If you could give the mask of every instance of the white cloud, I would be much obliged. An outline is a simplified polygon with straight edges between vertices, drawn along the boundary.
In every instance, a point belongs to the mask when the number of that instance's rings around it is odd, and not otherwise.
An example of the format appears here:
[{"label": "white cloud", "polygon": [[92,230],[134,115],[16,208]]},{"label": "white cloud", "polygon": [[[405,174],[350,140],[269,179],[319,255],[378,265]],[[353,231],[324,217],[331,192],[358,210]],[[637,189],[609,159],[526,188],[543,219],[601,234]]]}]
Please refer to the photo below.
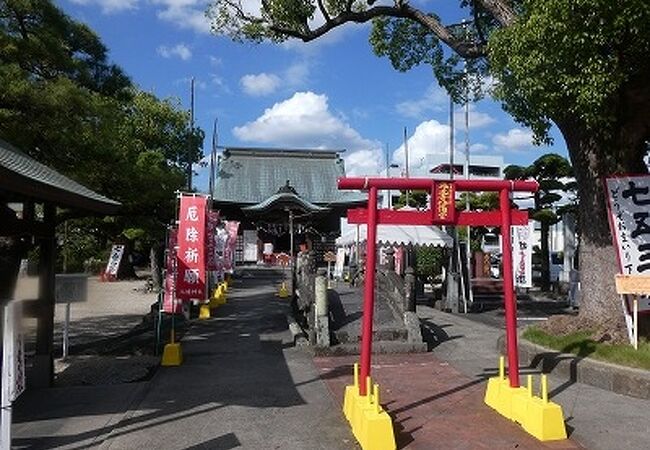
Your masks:
[{"label": "white cloud", "polygon": [[274,93],[280,85],[280,78],[273,74],[261,73],[256,75],[252,74],[245,75],[240,79],[240,83],[244,92],[249,95],[254,96],[262,96]]},{"label": "white cloud", "polygon": [[[470,130],[483,127],[492,124],[497,121],[493,117],[486,113],[478,111],[474,105],[470,103],[469,108],[469,124]],[[455,112],[456,129],[461,131],[464,130],[465,118],[465,110],[464,105],[459,107],[457,105]]]},{"label": "white cloud", "polygon": [[208,18],[206,17],[205,12],[210,2],[209,0],[150,0],[155,4],[159,5],[163,8],[157,12],[157,17],[163,20],[174,24],[180,28],[192,30],[199,33],[206,34],[210,33],[210,23]]},{"label": "white cloud", "polygon": [[401,115],[412,118],[422,118],[430,112],[440,112],[448,109],[449,102],[449,98],[446,92],[439,86],[431,84],[421,99],[405,101],[397,104],[396,107],[397,112]]},{"label": "white cloud", "polygon": [[493,136],[492,141],[496,148],[500,150],[511,151],[522,151],[533,147],[533,133],[529,130],[518,128],[514,128],[505,133],[497,134]]},{"label": "white cloud", "polygon": [[295,63],[288,67],[284,72],[284,79],[288,85],[292,87],[296,87],[303,86],[306,82],[308,78],[310,70],[310,66],[308,62],[303,60]]},{"label": "white cloud", "polygon": [[169,46],[159,46],[157,49],[157,53],[161,56],[165,58],[170,58],[177,57],[185,61],[191,59],[192,53],[189,47],[182,43],[176,44],[178,45],[167,47]]},{"label": "white cloud", "polygon": [[327,95],[319,95],[312,92],[297,92],[291,98],[275,104],[255,120],[233,129],[233,134],[242,141],[301,148],[345,149],[346,172],[350,175],[370,175],[379,173],[384,164],[380,142],[364,138],[344,121],[330,112]]},{"label": "white cloud", "polygon": [[[435,154],[449,154],[449,125],[439,123],[435,120],[430,120],[421,123],[417,126],[413,134],[407,139],[409,154],[409,170],[410,174],[416,174],[424,171],[428,168],[427,161],[427,156]],[[399,164],[403,169],[405,166],[405,151],[404,144],[403,144],[395,150],[392,157],[392,162]]]},{"label": "white cloud", "polygon": [[99,6],[104,14],[109,14],[116,13],[128,10],[136,9],[139,0],[71,0],[71,2],[77,4],[86,6],[89,5],[95,5]]},{"label": "white cloud", "polygon": [[486,145],[481,143],[476,143],[471,145],[470,146],[470,153],[473,154],[480,154],[486,152],[490,148]]},{"label": "white cloud", "polygon": [[262,96],[271,94],[277,91],[280,87],[284,87],[294,89],[302,87],[306,84],[309,74],[310,66],[308,61],[304,60],[295,63],[291,65],[280,74],[269,73],[251,74],[244,75],[240,80],[243,91],[247,94],[253,96]]}]

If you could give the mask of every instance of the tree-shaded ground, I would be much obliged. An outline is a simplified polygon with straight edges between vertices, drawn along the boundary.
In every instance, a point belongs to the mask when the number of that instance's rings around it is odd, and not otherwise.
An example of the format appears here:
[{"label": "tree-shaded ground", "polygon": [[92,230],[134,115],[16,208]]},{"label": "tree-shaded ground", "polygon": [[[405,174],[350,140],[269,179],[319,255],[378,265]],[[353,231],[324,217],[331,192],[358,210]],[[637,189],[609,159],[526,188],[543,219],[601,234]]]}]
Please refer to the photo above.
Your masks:
[{"label": "tree-shaded ground", "polygon": [[552,335],[537,327],[533,326],[526,329],[523,333],[524,338],[536,344],[566,353],[572,353],[582,357],[588,357],[615,364],[650,370],[650,342],[644,339],[640,340],[638,351],[628,344],[615,344],[600,342],[593,339],[593,334],[587,331],[577,332],[565,335]]}]

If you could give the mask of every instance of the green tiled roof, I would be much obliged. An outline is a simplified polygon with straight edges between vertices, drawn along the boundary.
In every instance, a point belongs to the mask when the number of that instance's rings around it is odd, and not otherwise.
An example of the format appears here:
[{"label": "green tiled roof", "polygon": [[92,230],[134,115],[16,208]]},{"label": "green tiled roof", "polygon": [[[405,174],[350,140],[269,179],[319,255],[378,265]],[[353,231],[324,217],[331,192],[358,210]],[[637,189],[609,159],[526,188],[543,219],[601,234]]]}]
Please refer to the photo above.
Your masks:
[{"label": "green tiled roof", "polygon": [[346,203],[360,203],[367,200],[366,194],[337,190],[337,178],[345,176],[344,162],[339,156],[339,151],[256,149],[228,148],[224,152],[218,168],[213,196],[216,203],[258,204],[277,193],[279,188],[285,185],[288,179],[291,186],[301,198],[311,203],[322,206]]},{"label": "green tiled roof", "polygon": [[262,213],[269,210],[269,209],[276,208],[283,206],[289,206],[293,207],[297,206],[306,212],[325,212],[330,210],[326,207],[319,206],[303,199],[295,194],[291,193],[278,193],[269,197],[260,203],[242,208],[243,211],[258,213]]},{"label": "green tiled roof", "polygon": [[51,202],[61,207],[67,207],[105,214],[114,214],[122,204],[95,192],[54,170],[40,163],[4,141],[0,140],[0,189],[12,193],[42,201]]}]

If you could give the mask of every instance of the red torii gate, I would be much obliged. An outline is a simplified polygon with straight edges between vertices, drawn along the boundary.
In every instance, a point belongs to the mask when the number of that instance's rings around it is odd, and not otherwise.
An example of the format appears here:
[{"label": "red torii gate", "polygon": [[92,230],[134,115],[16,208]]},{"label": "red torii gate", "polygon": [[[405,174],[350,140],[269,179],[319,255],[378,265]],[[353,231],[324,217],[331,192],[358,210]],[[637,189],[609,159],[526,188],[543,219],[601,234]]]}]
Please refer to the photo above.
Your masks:
[{"label": "red torii gate", "polygon": [[[348,223],[367,224],[367,243],[365,273],[364,296],[359,385],[359,396],[365,396],[370,393],[367,381],[370,373],[374,300],[376,254],[376,233],[378,224],[445,225],[501,226],[503,249],[503,282],[504,288],[508,374],[510,387],[519,388],[519,374],[516,323],[516,298],[513,280],[511,233],[511,225],[524,225],[528,223],[528,212],[511,209],[510,193],[515,191],[536,192],[540,186],[534,181],[482,180],[462,180],[444,181],[425,178],[338,178],[338,189],[369,190],[368,208],[348,209]],[[420,190],[429,191],[431,198],[431,208],[424,211],[397,211],[377,208],[377,193],[378,189],[409,190]],[[476,192],[490,191],[499,192],[500,211],[475,212],[455,211],[455,191]]]}]

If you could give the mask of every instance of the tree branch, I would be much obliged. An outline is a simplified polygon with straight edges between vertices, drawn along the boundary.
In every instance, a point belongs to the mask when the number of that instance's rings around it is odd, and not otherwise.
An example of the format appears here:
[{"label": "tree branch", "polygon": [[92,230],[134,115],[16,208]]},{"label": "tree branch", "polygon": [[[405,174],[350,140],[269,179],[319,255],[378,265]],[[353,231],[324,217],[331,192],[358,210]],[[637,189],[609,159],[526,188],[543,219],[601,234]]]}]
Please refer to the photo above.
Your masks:
[{"label": "tree branch", "polygon": [[323,4],[322,0],[318,0],[318,6],[326,22],[330,21],[331,19],[328,12]]},{"label": "tree branch", "polygon": [[[430,16],[418,9],[412,7],[408,4],[404,4],[400,7],[384,6],[376,6],[364,11],[355,12],[349,11],[340,14],[317,28],[300,31],[271,24],[267,24],[270,31],[280,34],[296,38],[306,42],[312,41],[324,35],[333,29],[349,22],[364,23],[379,17],[389,17],[410,19],[420,24],[430,31],[462,57],[471,58],[477,58],[485,55],[485,49],[483,45],[457,39],[435,16]],[[249,16],[244,16],[240,14],[240,18],[250,22],[256,19]]]},{"label": "tree branch", "polygon": [[504,27],[511,25],[515,20],[517,16],[515,11],[508,0],[477,0],[486,10],[490,12],[495,19]]}]

